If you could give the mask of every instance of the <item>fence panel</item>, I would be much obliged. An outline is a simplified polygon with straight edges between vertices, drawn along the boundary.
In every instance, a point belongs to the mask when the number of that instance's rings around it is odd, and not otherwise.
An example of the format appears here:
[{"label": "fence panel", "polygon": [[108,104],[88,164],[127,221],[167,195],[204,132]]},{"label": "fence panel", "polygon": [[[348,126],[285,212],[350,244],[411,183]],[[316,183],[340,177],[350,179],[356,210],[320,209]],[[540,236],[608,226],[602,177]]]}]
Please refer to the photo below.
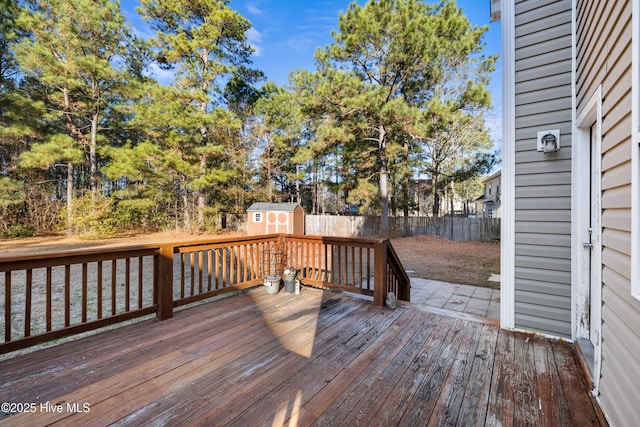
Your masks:
[{"label": "fence panel", "polygon": [[[456,241],[491,241],[500,239],[500,218],[438,217],[390,217],[389,222],[389,237],[407,237],[423,235],[435,235]],[[310,235],[337,236],[346,237],[363,236],[376,236],[381,234],[380,217],[320,215],[305,215],[305,234]]]}]

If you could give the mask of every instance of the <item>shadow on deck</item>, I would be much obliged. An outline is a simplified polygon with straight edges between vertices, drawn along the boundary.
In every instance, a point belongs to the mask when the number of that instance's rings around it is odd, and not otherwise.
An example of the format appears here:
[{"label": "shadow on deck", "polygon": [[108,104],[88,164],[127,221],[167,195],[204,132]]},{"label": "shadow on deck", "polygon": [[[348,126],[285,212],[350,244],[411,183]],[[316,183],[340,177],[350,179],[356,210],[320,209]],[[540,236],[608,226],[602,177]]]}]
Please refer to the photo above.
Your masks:
[{"label": "shadow on deck", "polygon": [[402,304],[395,310],[375,306],[369,301],[306,287],[301,295],[285,294],[267,295],[262,286],[241,294],[176,312],[174,318],[163,322],[148,320],[0,362],[0,402],[33,403],[24,414],[0,414],[0,425],[45,425],[58,422],[68,425],[106,424],[129,425],[173,425],[186,424],[233,425],[401,425],[604,425],[605,421],[594,405],[570,344],[498,329],[495,321],[461,317],[449,317],[415,304]]}]

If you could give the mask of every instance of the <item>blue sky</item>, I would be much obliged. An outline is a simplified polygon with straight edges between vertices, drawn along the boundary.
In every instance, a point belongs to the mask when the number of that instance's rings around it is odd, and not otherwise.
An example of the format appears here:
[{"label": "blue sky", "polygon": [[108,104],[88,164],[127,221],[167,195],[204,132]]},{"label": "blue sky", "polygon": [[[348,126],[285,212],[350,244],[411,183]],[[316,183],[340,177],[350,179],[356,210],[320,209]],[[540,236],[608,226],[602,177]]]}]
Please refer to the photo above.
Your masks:
[{"label": "blue sky", "polygon": [[[253,26],[248,35],[250,41],[256,50],[253,59],[253,67],[264,72],[267,78],[279,85],[287,84],[289,73],[298,69],[314,70],[314,54],[317,48],[332,44],[331,31],[337,28],[338,14],[346,11],[351,0],[230,0],[230,6],[252,22]],[[490,12],[489,8],[490,0],[457,0],[457,4],[473,24],[479,26],[490,25],[489,30],[485,35],[485,54],[491,55],[500,53],[500,22],[489,24]],[[499,138],[500,123],[498,119],[500,111],[501,91],[500,77],[501,61],[498,60],[497,68],[492,77],[490,88],[495,110],[489,120],[489,126],[494,132],[494,139]],[[139,2],[130,0],[122,0],[122,5],[126,16],[140,35],[150,37],[154,35],[137,15],[134,8]],[[169,78],[166,71],[156,69],[153,74],[161,81]],[[360,5],[364,4],[366,0],[357,0]],[[427,0],[434,3],[439,0]]]},{"label": "blue sky", "polygon": [[[269,79],[280,85],[287,82],[289,73],[297,68],[314,69],[313,55],[318,47],[323,47],[332,42],[331,31],[337,28],[338,14],[346,10],[351,1],[347,0],[316,0],[298,1],[276,0],[232,0],[230,4],[253,23],[253,28],[249,35],[252,43],[256,49],[254,57],[254,67],[265,72]],[[489,7],[490,0],[458,0],[457,4],[474,25],[489,25]],[[492,24],[485,38],[487,45],[486,50],[488,54],[497,54],[500,50],[500,32],[499,24]],[[364,0],[359,0],[358,4],[364,4]]]},{"label": "blue sky", "polygon": [[[311,70],[315,69],[314,56],[316,49],[332,43],[331,33],[337,26],[339,13],[345,12],[352,0],[314,0],[298,1],[276,0],[231,0],[230,5],[253,23],[253,27],[249,34],[250,41],[256,49],[252,65],[266,74],[267,78],[279,85],[287,84],[289,73],[299,68]],[[485,55],[500,54],[501,48],[500,22],[490,23],[490,0],[457,0],[456,4],[473,24],[479,26],[489,25],[489,31],[484,34]],[[487,118],[488,127],[491,129],[493,141],[499,145],[501,138],[501,61],[499,57],[489,88],[492,94],[492,102],[494,109]],[[367,0],[357,0],[358,4],[363,5]],[[439,0],[426,0],[431,3],[435,3]]]}]

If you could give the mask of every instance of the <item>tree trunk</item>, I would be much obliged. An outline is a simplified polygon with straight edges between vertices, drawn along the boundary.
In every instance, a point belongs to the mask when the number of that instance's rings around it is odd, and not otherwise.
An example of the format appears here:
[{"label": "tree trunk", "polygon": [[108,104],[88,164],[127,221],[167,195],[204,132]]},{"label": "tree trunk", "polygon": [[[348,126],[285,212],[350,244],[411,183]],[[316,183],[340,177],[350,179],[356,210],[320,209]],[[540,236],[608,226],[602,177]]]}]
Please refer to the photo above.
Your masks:
[{"label": "tree trunk", "polygon": [[[204,228],[204,212],[206,208],[206,189],[203,184],[197,189],[197,223],[198,231],[202,231]],[[205,154],[200,155],[200,178],[204,178],[205,174],[206,174],[207,158]]]},{"label": "tree trunk", "polygon": [[[206,197],[207,189],[203,182],[206,174],[208,158],[206,154],[202,153],[199,158],[200,178],[202,182],[197,191],[197,225],[198,231],[204,231],[204,212],[206,208]],[[206,146],[208,142],[208,131],[206,126],[201,126],[200,130],[203,146]],[[200,107],[202,112],[206,112],[206,103],[202,103]]]},{"label": "tree trunk", "polygon": [[184,226],[186,230],[191,230],[191,215],[189,203],[188,190],[183,179],[181,186],[182,187],[183,203]]},{"label": "tree trunk", "polygon": [[406,139],[404,145],[404,150],[405,150],[403,154],[405,165],[403,172],[401,187],[401,195],[403,203],[403,214],[405,218],[409,218],[409,207],[410,203],[409,199],[410,175],[408,166],[409,164],[409,155],[408,157],[409,149],[409,145]]},{"label": "tree trunk", "polygon": [[266,152],[266,157],[267,179],[267,184],[268,198],[269,202],[273,202],[272,176],[271,165],[270,142],[270,134],[267,130],[266,137],[267,141]]},{"label": "tree trunk", "polygon": [[433,176],[432,174],[432,201],[433,199],[432,213],[434,217],[439,217],[439,194],[437,190],[438,181],[438,177],[435,173]]},{"label": "tree trunk", "polygon": [[409,179],[410,179],[408,175],[406,175],[403,180],[402,184],[402,188],[403,210],[403,215],[405,218],[409,217],[410,212],[409,205]]},{"label": "tree trunk", "polygon": [[318,211],[318,167],[317,162],[314,162],[313,171],[312,197],[312,201],[311,214],[316,215]]},{"label": "tree trunk", "polygon": [[[204,212],[206,208],[206,200],[207,188],[205,184],[204,184],[207,168],[208,157],[206,153],[202,153],[199,159],[200,175],[201,183],[197,191],[197,223],[198,231],[203,231],[205,226],[204,219]],[[209,68],[209,56],[210,52],[207,48],[200,52],[200,58],[202,66],[202,76],[206,76]],[[202,139],[202,146],[206,147],[209,141],[208,128],[204,125],[200,126],[200,131]],[[200,85],[200,89],[206,97],[208,94],[209,82],[207,79],[203,79]],[[199,109],[203,114],[207,114],[207,101],[200,101]]]},{"label": "tree trunk", "polygon": [[72,234],[72,230],[71,226],[73,211],[73,178],[74,166],[72,162],[67,162],[67,181],[66,196],[67,230],[67,234],[70,235]]},{"label": "tree trunk", "polygon": [[301,201],[300,188],[300,181],[298,176],[299,174],[299,166],[300,165],[296,164],[296,200],[297,204],[302,205]]},{"label": "tree trunk", "polygon": [[389,219],[388,196],[388,191],[387,187],[388,183],[388,162],[386,150],[386,131],[384,125],[379,125],[378,131],[378,135],[380,166],[380,187],[381,209],[381,234],[387,236],[389,229]]},{"label": "tree trunk", "polygon": [[455,205],[454,207],[455,200],[454,202],[455,192],[454,183],[455,182],[451,181],[450,188],[450,207],[451,215],[453,216],[455,213]]},{"label": "tree trunk", "polygon": [[[70,235],[72,234],[71,222],[72,218],[74,177],[74,164],[70,160],[67,164],[67,186],[66,190],[67,204],[66,203],[67,211],[67,234]],[[66,126],[67,130],[72,137],[79,139],[81,135],[78,131],[73,120],[70,104],[69,93],[68,89],[66,87],[62,89],[64,102],[66,122]]]},{"label": "tree trunk", "polygon": [[90,179],[90,190],[92,199],[95,203],[97,200],[97,192],[98,188],[97,183],[97,176],[98,172],[97,163],[97,138],[98,118],[98,114],[95,110],[91,120],[91,131],[89,152],[90,172],[89,181]]}]

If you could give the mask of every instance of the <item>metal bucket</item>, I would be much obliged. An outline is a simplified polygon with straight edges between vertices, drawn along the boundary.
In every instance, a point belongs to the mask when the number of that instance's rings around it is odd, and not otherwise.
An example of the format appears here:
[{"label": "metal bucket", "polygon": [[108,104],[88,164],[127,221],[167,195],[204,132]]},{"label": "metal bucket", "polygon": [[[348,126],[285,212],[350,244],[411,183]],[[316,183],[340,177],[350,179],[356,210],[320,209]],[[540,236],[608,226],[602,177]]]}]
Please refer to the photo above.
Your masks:
[{"label": "metal bucket", "polygon": [[269,275],[264,277],[264,283],[266,290],[267,294],[276,294],[279,292],[280,288],[280,283],[281,277],[277,275]]}]

